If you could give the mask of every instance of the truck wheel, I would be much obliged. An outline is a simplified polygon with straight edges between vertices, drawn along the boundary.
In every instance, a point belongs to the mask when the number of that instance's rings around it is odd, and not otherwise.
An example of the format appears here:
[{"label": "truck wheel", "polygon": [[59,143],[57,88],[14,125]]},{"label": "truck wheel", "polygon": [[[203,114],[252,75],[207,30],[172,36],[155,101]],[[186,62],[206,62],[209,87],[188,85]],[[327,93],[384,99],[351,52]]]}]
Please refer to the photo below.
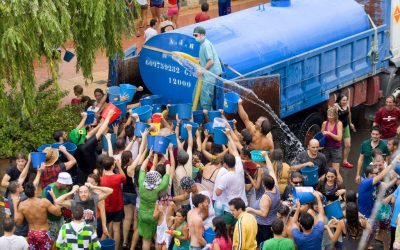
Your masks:
[{"label": "truck wheel", "polygon": [[400,75],[396,75],[389,83],[389,88],[388,95],[393,95],[395,98],[397,104],[399,105],[400,103]]},{"label": "truck wheel", "polygon": [[317,112],[310,114],[304,121],[301,126],[300,132],[298,133],[298,137],[300,141],[305,145],[303,146],[307,146],[308,142],[313,138],[315,134],[321,131],[321,126],[323,122],[323,118],[321,114]]}]

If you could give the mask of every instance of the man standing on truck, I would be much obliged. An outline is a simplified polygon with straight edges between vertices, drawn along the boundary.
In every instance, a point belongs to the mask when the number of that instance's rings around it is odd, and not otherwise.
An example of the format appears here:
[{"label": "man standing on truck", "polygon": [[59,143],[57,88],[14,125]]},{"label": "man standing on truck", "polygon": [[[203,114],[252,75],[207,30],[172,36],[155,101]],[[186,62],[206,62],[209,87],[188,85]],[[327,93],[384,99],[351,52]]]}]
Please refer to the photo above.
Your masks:
[{"label": "man standing on truck", "polygon": [[242,103],[242,99],[239,99],[238,104],[238,113],[246,128],[252,136],[252,141],[250,145],[250,149],[261,150],[270,151],[270,152],[274,150],[274,146],[273,139],[271,132],[271,124],[267,117],[260,116],[255,123],[250,120],[246,112],[243,107]]},{"label": "man standing on truck", "polygon": [[390,139],[395,137],[400,131],[399,121],[400,119],[400,110],[399,108],[395,106],[395,100],[394,96],[391,95],[386,97],[386,99],[385,106],[380,108],[376,114],[374,119],[373,126],[379,125],[382,131],[381,138],[383,140],[386,142]]},{"label": "man standing on truck", "polygon": [[[217,53],[213,45],[205,36],[206,32],[204,28],[200,26],[196,26],[193,32],[194,39],[201,44],[200,47],[199,54],[200,66],[204,68],[214,74],[220,76],[222,72],[221,64]],[[214,96],[214,87],[217,82],[216,78],[210,74],[199,69],[197,73],[198,77],[202,77],[202,87],[200,97],[200,103],[201,109],[211,110],[213,102]]]}]

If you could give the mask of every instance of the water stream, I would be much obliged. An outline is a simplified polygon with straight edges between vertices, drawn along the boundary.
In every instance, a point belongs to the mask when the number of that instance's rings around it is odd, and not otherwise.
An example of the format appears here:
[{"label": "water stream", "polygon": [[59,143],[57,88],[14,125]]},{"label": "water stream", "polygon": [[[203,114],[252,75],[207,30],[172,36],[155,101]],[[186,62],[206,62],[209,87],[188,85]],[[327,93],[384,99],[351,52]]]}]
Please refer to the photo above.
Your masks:
[{"label": "water stream", "polygon": [[[285,149],[285,157],[288,159],[294,159],[299,152],[304,151],[303,145],[299,140],[289,128],[274,112],[269,105],[259,98],[252,90],[240,85],[234,81],[225,79],[221,77],[216,75],[187,59],[183,57],[177,53],[172,53],[172,59],[174,60],[187,70],[188,70],[194,77],[199,69],[203,72],[203,77],[216,79],[218,80],[214,82],[220,81],[224,84],[220,84],[222,85],[214,84],[214,85],[225,90],[232,91],[232,89],[238,89],[240,90],[239,94],[243,100],[245,100],[259,107],[265,111],[273,120],[272,122],[276,124],[279,128],[286,136],[282,137],[280,143],[281,147]],[[245,93],[246,95],[242,94]]]}]

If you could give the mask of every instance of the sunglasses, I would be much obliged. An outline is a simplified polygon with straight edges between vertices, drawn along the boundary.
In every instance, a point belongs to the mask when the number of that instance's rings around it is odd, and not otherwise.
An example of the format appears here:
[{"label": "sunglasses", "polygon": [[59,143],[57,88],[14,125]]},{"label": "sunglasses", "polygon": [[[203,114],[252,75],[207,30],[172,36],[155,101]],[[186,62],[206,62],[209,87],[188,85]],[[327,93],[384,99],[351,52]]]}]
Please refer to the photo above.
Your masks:
[{"label": "sunglasses", "polygon": [[201,34],[194,33],[196,34],[193,34],[194,37],[197,37]]},{"label": "sunglasses", "polygon": [[298,182],[294,182],[292,181],[294,185],[299,185],[304,183],[302,181]]}]

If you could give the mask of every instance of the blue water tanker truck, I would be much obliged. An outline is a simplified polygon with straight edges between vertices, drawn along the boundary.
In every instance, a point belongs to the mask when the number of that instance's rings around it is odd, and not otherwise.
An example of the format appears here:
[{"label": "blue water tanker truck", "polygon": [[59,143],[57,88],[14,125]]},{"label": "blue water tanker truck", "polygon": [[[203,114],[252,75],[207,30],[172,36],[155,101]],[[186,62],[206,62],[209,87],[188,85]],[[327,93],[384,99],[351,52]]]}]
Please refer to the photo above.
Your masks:
[{"label": "blue water tanker truck", "polygon": [[[277,115],[293,128],[298,138],[305,142],[320,128],[328,104],[333,102],[340,93],[348,94],[351,107],[362,105],[373,107],[383,96],[393,94],[400,99],[400,78],[399,74],[400,58],[400,0],[363,0],[359,2],[352,0],[274,0],[269,4],[260,5],[201,23],[206,31],[206,36],[214,45],[223,66],[223,78],[228,79],[254,90],[258,97],[270,105]],[[193,36],[193,30],[198,24],[194,24],[152,37],[148,40],[138,55],[126,58],[111,70],[111,81],[115,83],[130,82],[136,84],[144,84],[151,93],[161,95],[164,103],[192,103],[198,77],[166,53],[176,51],[198,58],[199,46]],[[263,111],[249,102],[244,105],[254,121]],[[218,108],[223,96],[223,91],[217,91],[216,104]]]}]

